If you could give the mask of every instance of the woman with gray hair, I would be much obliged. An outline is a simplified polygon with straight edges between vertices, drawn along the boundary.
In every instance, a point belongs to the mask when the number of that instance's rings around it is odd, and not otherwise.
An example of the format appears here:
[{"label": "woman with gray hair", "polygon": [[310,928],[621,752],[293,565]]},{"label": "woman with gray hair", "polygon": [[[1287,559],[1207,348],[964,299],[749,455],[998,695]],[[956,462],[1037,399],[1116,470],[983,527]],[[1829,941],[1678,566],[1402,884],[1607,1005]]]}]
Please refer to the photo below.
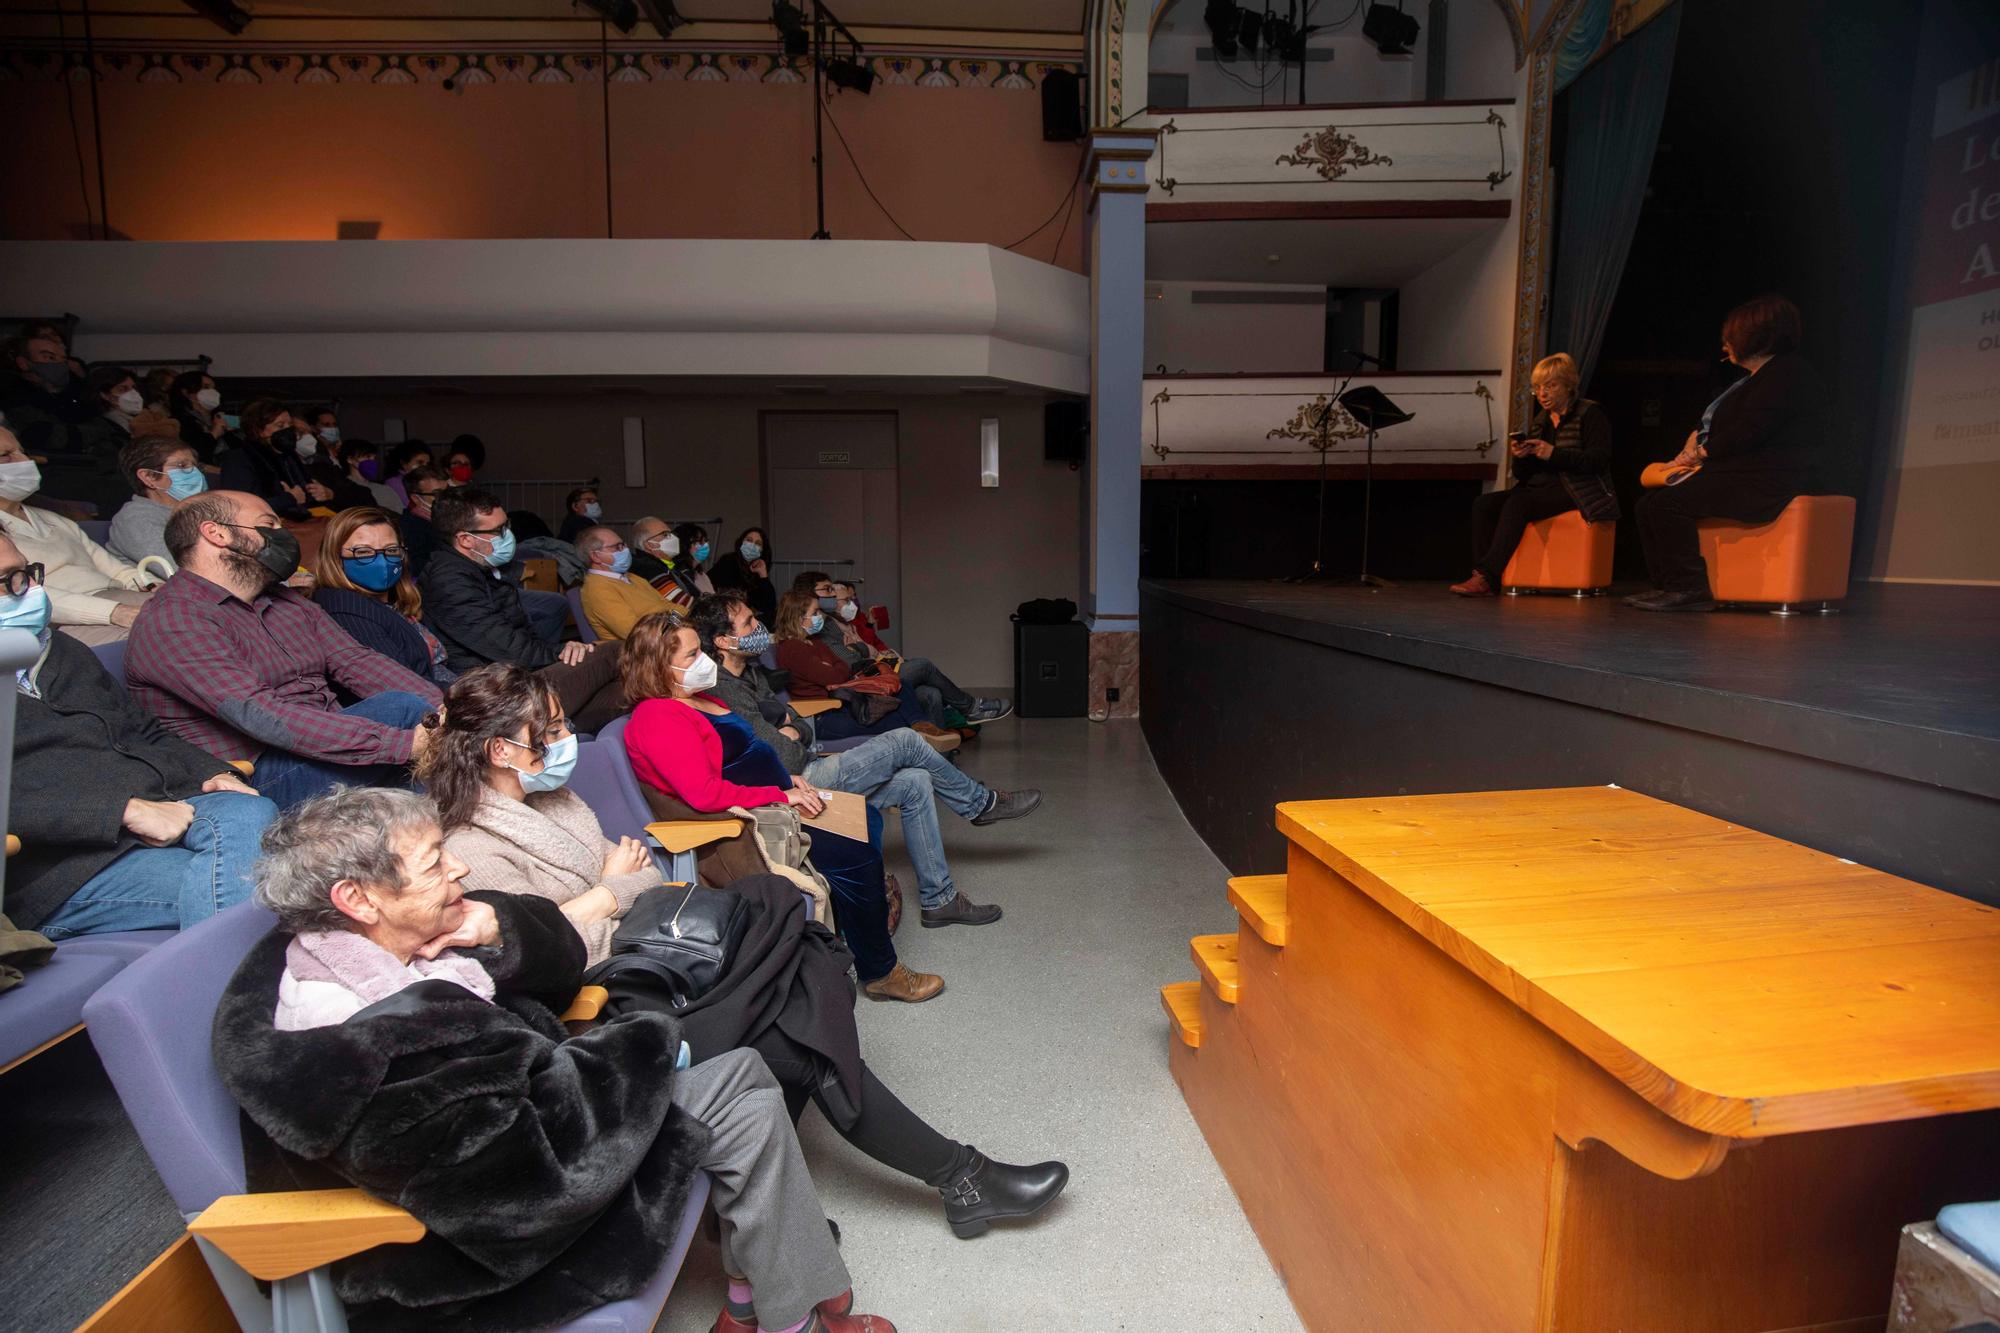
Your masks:
[{"label": "woman with gray hair", "polygon": [[407,1207],[428,1229],[420,1242],[372,1249],[335,1266],[336,1289],[357,1326],[534,1330],[641,1291],[670,1251],[695,1171],[710,1171],[731,1293],[718,1327],[774,1333],[895,1333],[886,1319],[852,1313],[851,1280],[827,1229],[776,1081],[755,1053],[737,1050],[689,1071],[676,1020],[656,1012],[621,1015],[573,1036],[557,1017],[582,985],[584,943],[555,904],[539,898],[462,891],[466,867],[446,849],[433,804],[407,791],[340,788],[288,810],[266,831],[256,893],[280,924],[246,956],[217,1009],[213,1048],[223,1081],[267,1143],[245,1135],[251,1188],[293,1188],[331,1176]]}]

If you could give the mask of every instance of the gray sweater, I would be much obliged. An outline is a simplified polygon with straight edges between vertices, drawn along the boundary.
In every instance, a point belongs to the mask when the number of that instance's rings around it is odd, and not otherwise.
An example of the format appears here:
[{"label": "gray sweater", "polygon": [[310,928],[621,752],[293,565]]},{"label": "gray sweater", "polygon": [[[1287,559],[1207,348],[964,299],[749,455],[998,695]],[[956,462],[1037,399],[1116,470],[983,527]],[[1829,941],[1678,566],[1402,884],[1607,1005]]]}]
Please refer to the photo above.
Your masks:
[{"label": "gray sweater", "polygon": [[795,741],[781,733],[764,715],[759,705],[760,699],[776,700],[778,696],[770,688],[759,666],[751,663],[740,677],[732,674],[725,668],[719,670],[717,683],[711,692],[729,707],[730,711],[748,722],[756,736],[774,749],[788,772],[796,776],[802,772],[810,757],[809,744],[814,734],[810,723],[799,716],[787,706],[785,712],[788,722],[808,743]]},{"label": "gray sweater", "polygon": [[150,555],[166,561],[169,573],[176,567],[168,551],[164,537],[164,530],[173,509],[135,495],[121,507],[111,521],[107,547],[116,555],[128,563],[135,564]]}]

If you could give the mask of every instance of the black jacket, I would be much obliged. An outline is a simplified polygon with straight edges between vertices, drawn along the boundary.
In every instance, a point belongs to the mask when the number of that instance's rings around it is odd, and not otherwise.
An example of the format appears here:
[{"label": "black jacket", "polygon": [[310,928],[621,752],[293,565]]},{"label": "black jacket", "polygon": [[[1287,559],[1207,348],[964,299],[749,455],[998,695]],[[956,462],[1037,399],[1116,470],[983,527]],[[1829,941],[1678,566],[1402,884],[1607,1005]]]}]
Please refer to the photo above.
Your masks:
[{"label": "black jacket", "polygon": [[[396,516],[396,525],[406,552],[406,567],[413,578],[420,577],[430,558],[440,547],[434,528],[429,519],[406,510]],[[371,494],[370,504],[375,503]]]},{"label": "black jacket", "polygon": [[1736,477],[1795,495],[1812,489],[1825,437],[1825,391],[1807,362],[1795,352],[1774,357],[1720,404],[1711,421],[1703,473],[1710,477]]},{"label": "black jacket", "polygon": [[1513,473],[1525,485],[1561,484],[1589,523],[1616,521],[1620,511],[1610,477],[1613,456],[1611,424],[1607,413],[1593,400],[1579,399],[1558,428],[1545,408],[1537,412],[1529,428],[1529,438],[1549,441],[1556,447],[1548,461],[1531,456],[1513,460]]},{"label": "black jacket", "polygon": [[520,587],[514,576],[473,561],[453,549],[439,545],[430,558],[420,578],[425,622],[445,645],[448,667],[460,674],[491,662],[511,662],[531,669],[547,666],[556,661],[559,649],[535,634],[522,604]]},{"label": "black jacket", "polygon": [[775,588],[769,579],[756,575],[733,549],[715,561],[709,571],[711,584],[719,591],[733,589],[743,594],[750,607],[767,627],[775,622],[777,596]]},{"label": "black jacket", "polygon": [[426,679],[435,679],[429,648],[417,628],[391,606],[353,589],[319,586],[312,595],[314,600],[346,632],[359,643],[385,656]]},{"label": "black jacket", "polygon": [[310,478],[295,451],[277,449],[264,442],[249,442],[223,455],[214,489],[247,492],[267,501],[276,513],[291,518],[303,518],[313,501],[308,497],[304,502],[296,501],[284,487],[290,485],[304,491]]},{"label": "black jacket", "polygon": [[203,463],[215,463],[218,453],[225,448],[241,448],[241,437],[227,431],[220,437],[212,435],[210,426],[206,425],[194,413],[178,407],[172,414],[179,425],[181,442],[193,448]]},{"label": "black jacket", "polygon": [[[780,699],[769,683],[764,668],[754,662],[746,664],[742,677],[734,675],[726,669],[718,669],[717,683],[712,692],[735,714],[747,722],[758,739],[771,746],[788,772],[794,775],[800,774],[811,757],[807,743],[815,736],[811,723],[801,717]],[[803,740],[794,740],[780,733],[778,726],[792,725]]]},{"label": "black jacket", "polygon": [[35,928],[115,858],[141,844],[121,823],[127,799],[170,800],[197,794],[207,778],[234,771],[217,758],[171,734],[108,674],[91,649],[57,630],[36,679],[42,698],[17,693],[12,786],[6,829],[22,838],[22,849],[7,865],[7,912],[19,927]]},{"label": "black jacket", "polygon": [[212,1045],[217,1072],[246,1115],[245,1157],[252,1190],[323,1187],[332,1177],[404,1206],[428,1227],[419,1242],[380,1246],[334,1265],[335,1286],[355,1329],[528,1330],[558,1324],[644,1289],[671,1247],[709,1131],[670,1103],[680,1026],[655,1012],[621,1015],[571,1037],[556,1017],[582,983],[584,943],[553,902],[523,895],[477,893],[500,916],[501,946],[470,951],[496,982],[493,1004],[448,981],[422,981],[336,1025],[294,1032],[276,1030],[273,1011],[290,936],[275,931],[250,949],[215,1011]]}]

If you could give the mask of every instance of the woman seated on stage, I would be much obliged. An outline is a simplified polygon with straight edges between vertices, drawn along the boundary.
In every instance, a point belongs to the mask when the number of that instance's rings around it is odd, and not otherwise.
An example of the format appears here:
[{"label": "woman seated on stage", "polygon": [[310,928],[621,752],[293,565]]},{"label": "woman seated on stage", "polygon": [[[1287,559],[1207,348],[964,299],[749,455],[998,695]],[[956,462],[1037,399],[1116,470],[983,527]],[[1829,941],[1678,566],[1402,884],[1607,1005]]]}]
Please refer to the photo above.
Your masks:
[{"label": "woman seated on stage", "polygon": [[[860,1057],[846,951],[821,928],[807,924],[798,892],[788,881],[764,875],[740,881],[736,887],[753,905],[754,919],[722,979],[675,1014],[698,1069],[712,1057],[746,1046],[760,1054],[782,1085],[794,1120],[810,1098],[844,1138],[877,1161],[940,1190],[948,1221],[962,1235],[978,1234],[993,1220],[1035,1213],[1061,1192],[1069,1173],[1059,1161],[1024,1167],[995,1162],[939,1133],[898,1100]],[[579,743],[554,694],[521,667],[496,663],[465,674],[446,693],[443,728],[423,758],[422,778],[443,815],[447,850],[467,864],[466,889],[535,895],[553,900],[584,941],[587,967],[609,958],[614,931],[639,895],[662,881],[645,846],[636,839],[609,840],[588,804],[564,785],[575,763]],[[829,839],[814,831],[814,853]]]},{"label": "woman seated on stage", "polygon": [[1753,524],[1769,523],[1810,486],[1823,426],[1820,410],[1825,390],[1798,351],[1802,336],[1800,311],[1786,298],[1766,294],[1739,305],[1724,320],[1721,335],[1724,358],[1749,372],[1711,401],[1673,465],[1699,469],[1682,481],[1655,490],[1638,503],[1637,515],[1648,571],[1658,590],[1625,599],[1628,605],[1651,611],[1706,611],[1715,606],[1698,540],[1699,519],[1722,518]]},{"label": "woman seated on stage", "polygon": [[1510,441],[1515,486],[1478,497],[1473,508],[1474,565],[1470,576],[1449,590],[1464,597],[1493,596],[1500,590],[1503,574],[1529,523],[1579,509],[1588,523],[1615,522],[1620,512],[1610,478],[1612,438],[1609,416],[1592,400],[1578,398],[1579,374],[1575,361],[1565,352],[1542,359],[1532,370],[1531,385],[1539,407],[1525,438]]}]

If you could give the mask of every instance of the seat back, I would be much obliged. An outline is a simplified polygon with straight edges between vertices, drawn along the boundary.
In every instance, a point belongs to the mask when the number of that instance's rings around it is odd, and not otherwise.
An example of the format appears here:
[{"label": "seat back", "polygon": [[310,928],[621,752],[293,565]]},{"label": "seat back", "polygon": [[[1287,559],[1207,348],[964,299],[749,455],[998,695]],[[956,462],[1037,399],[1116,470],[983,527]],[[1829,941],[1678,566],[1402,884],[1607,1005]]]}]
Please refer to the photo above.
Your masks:
[{"label": "seat back", "polygon": [[569,603],[580,640],[586,643],[596,642],[599,637],[587,618],[584,606],[581,586],[568,588],[565,594]]},{"label": "seat back", "polygon": [[101,547],[109,541],[111,525],[109,520],[95,519],[77,520],[77,525],[84,535]]},{"label": "seat back", "polygon": [[590,805],[607,837],[643,837],[646,824],[654,820],[633,770],[622,738],[629,717],[619,717],[605,726],[591,741],[580,745],[577,762],[568,785]]},{"label": "seat back", "polygon": [[122,686],[125,682],[124,667],[126,642],[123,638],[111,642],[92,646],[94,653],[109,675]]},{"label": "seat back", "polygon": [[276,923],[271,912],[247,902],[228,909],[169,940],[127,966],[90,998],[82,1011],[89,1035],[151,1160],[183,1215],[198,1212],[223,1195],[243,1192],[245,1181],[237,1106],[220,1081],[211,1058],[211,1030],[219,998],[244,956]]}]

